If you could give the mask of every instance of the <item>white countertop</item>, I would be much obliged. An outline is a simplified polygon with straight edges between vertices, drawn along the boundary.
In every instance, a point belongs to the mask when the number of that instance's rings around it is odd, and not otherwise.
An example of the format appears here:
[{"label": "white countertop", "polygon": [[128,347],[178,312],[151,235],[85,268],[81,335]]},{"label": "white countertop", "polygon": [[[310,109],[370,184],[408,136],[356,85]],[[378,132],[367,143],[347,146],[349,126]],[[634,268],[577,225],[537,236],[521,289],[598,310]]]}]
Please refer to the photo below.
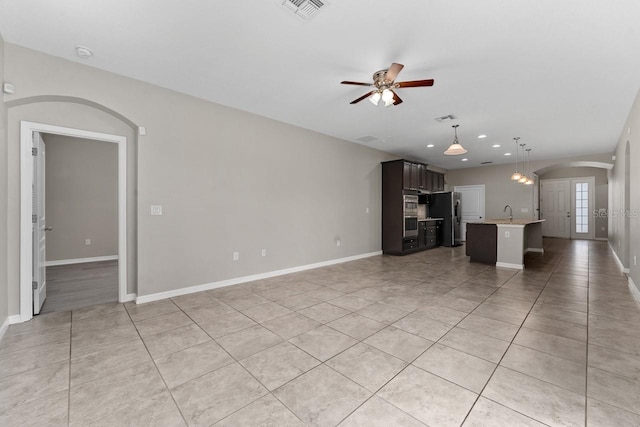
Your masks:
[{"label": "white countertop", "polygon": [[444,218],[437,218],[429,217],[427,218],[419,218],[418,221],[431,221],[444,220]]},{"label": "white countertop", "polygon": [[489,224],[496,225],[502,227],[524,227],[531,224],[541,223],[545,221],[545,219],[539,220],[514,219],[513,220],[505,219],[487,219],[489,220],[473,222],[480,224]]}]

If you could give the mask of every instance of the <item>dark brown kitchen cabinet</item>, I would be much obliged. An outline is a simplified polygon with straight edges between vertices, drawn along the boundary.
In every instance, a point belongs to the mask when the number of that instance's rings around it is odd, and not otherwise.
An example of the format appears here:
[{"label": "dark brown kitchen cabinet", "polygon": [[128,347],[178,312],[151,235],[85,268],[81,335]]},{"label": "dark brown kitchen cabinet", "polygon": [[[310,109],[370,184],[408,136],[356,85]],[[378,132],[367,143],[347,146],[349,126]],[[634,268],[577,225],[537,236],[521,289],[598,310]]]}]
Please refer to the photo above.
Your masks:
[{"label": "dark brown kitchen cabinet", "polygon": [[431,191],[444,191],[444,175],[436,172],[434,172],[434,180]]},{"label": "dark brown kitchen cabinet", "polygon": [[419,233],[415,234],[415,228],[408,228],[411,232],[405,232],[405,220],[403,214],[403,195],[420,195],[419,204],[428,204],[428,193],[436,191],[437,185],[441,181],[441,188],[444,189],[444,175],[428,170],[426,164],[401,159],[393,161],[382,162],[382,249],[384,254],[402,255],[420,251],[432,247],[438,246],[437,222],[428,221],[426,225],[423,221],[418,222]]},{"label": "dark brown kitchen cabinet", "polygon": [[402,174],[403,189],[410,190],[417,190],[421,189],[420,182],[421,184],[421,166],[426,166],[416,163],[407,161],[403,161]]}]

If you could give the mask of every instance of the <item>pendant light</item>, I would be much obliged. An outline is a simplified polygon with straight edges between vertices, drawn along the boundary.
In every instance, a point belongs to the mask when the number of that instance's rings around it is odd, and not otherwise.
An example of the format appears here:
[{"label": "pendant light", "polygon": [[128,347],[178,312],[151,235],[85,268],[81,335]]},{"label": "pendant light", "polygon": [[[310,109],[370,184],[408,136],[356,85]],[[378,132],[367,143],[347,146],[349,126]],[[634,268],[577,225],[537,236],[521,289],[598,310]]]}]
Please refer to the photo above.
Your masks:
[{"label": "pendant light", "polygon": [[522,176],[522,175],[518,170],[518,153],[519,149],[518,142],[520,138],[521,137],[516,137],[514,138],[513,138],[516,144],[516,161],[515,172],[512,174],[510,179],[513,181],[518,181]]},{"label": "pendant light", "polygon": [[[528,178],[526,175],[527,169],[525,169],[524,172],[518,180],[517,182],[522,184],[526,183],[526,182]],[[522,155],[523,161],[524,164],[525,151],[525,148],[526,144],[520,144],[521,148],[522,146],[523,157]]]},{"label": "pendant light", "polygon": [[443,153],[446,155],[459,155],[467,153],[467,150],[459,143],[457,135],[457,129],[460,125],[453,125],[455,135],[454,140],[447,150]]},{"label": "pendant light", "polygon": [[[531,149],[526,149],[527,153],[527,171],[529,171],[530,163],[530,153]],[[525,183],[523,184],[527,185],[531,185],[534,184],[534,179],[533,181],[532,177],[527,177],[527,179]]]}]

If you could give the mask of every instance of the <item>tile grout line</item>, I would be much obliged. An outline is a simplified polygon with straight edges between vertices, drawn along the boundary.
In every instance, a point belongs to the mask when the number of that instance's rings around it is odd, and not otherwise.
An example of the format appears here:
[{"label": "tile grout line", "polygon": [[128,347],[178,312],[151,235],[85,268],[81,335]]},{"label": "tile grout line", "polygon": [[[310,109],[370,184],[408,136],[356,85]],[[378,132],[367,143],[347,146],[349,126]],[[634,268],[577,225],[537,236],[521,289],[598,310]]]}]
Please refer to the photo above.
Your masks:
[{"label": "tile grout line", "polygon": [[[484,391],[493,377],[498,368],[501,364],[505,356],[513,344],[516,337],[522,328],[533,308],[542,294],[544,290],[547,286],[550,279],[553,273],[557,267],[559,263],[558,261],[555,266],[548,278],[546,279],[545,284],[541,289],[538,296],[529,310],[527,314],[518,328],[518,330],[511,340],[507,348],[502,355],[488,379],[485,383],[473,404],[465,416],[461,425],[465,422],[475,406]],[[516,410],[501,404],[501,405],[506,407],[513,411],[528,417],[529,418],[542,423],[542,422],[531,417]],[[563,257],[560,255],[560,259]],[[488,399],[492,401],[494,400]],[[499,402],[495,402],[499,404]]]},{"label": "tile grout line", "polygon": [[[165,387],[165,389],[171,397],[174,404],[185,424],[187,427],[189,424],[180,407],[176,401],[158,367],[155,360],[151,354],[148,348],[146,343],[140,334],[133,320],[129,311],[125,305],[125,310],[131,321],[139,337],[153,364],[158,375],[162,381]],[[183,310],[172,301],[170,302],[175,305],[181,310]]]},{"label": "tile grout line", "polygon": [[585,393],[584,406],[584,425],[587,426],[588,424],[588,385],[589,363],[589,337],[590,333],[589,326],[590,291],[591,277],[591,251],[592,249],[589,244],[588,248],[587,259],[587,299],[586,326],[587,330],[586,345],[585,374],[585,382],[584,387]]},{"label": "tile grout line", "polygon": [[67,426],[70,427],[71,415],[71,378],[72,370],[71,372],[72,356],[73,334],[73,311],[70,311],[69,318],[70,316],[69,335],[69,361],[68,384],[68,388],[67,411]]}]

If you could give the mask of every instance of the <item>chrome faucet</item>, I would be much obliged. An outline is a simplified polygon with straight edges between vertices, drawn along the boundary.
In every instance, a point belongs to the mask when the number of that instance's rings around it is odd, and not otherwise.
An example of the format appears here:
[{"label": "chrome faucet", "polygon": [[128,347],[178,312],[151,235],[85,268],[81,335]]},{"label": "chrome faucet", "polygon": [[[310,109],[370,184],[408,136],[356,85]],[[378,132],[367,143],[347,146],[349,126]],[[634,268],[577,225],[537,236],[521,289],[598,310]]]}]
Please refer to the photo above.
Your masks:
[{"label": "chrome faucet", "polygon": [[511,223],[513,220],[512,207],[510,205],[506,205],[503,210],[503,212],[506,212],[508,207],[509,210],[509,218]]}]

